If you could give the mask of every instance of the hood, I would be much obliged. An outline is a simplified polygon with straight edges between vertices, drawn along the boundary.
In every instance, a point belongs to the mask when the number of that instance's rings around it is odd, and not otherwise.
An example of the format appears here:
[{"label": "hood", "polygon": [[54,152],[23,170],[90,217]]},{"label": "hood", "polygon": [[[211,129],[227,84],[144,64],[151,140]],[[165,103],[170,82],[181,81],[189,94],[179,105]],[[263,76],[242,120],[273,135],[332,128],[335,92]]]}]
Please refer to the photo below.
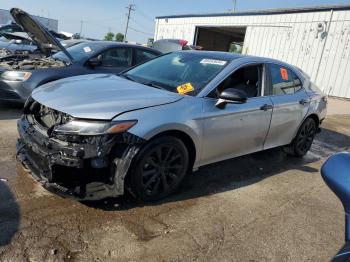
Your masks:
[{"label": "hood", "polygon": [[16,8],[12,8],[10,11],[11,14],[16,23],[22,27],[24,31],[28,33],[28,34],[37,45],[40,50],[41,50],[43,54],[47,55],[51,54],[51,50],[62,51],[68,56],[71,61],[73,61],[72,56],[68,52],[52,34],[40,23],[36,20],[32,18],[29,14],[20,9]]},{"label": "hood", "polygon": [[116,116],[125,112],[175,102],[183,98],[181,95],[151,87],[121,78],[114,75],[100,74],[93,74],[91,75],[84,75],[67,78],[46,84],[38,88],[32,93],[32,97],[40,103],[48,107],[70,115],[76,118],[111,120]]}]

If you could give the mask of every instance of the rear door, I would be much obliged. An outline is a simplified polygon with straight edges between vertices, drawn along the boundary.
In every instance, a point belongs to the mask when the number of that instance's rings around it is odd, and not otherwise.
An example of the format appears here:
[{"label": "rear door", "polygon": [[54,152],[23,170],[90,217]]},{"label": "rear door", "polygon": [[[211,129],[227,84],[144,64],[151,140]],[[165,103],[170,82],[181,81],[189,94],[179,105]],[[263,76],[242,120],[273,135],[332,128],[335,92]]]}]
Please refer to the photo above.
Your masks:
[{"label": "rear door", "polygon": [[101,62],[101,65],[96,67],[94,71],[101,73],[119,73],[124,70],[132,66],[132,49],[129,47],[115,47],[117,48],[112,48],[104,51],[97,56]]},{"label": "rear door", "polygon": [[268,75],[268,84],[269,86],[268,90],[273,106],[273,110],[270,128],[269,132],[264,145],[264,149],[266,149],[289,144],[294,137],[300,125],[307,113],[309,106],[309,98],[302,85],[302,83],[298,76],[288,67],[279,64],[267,63]]}]

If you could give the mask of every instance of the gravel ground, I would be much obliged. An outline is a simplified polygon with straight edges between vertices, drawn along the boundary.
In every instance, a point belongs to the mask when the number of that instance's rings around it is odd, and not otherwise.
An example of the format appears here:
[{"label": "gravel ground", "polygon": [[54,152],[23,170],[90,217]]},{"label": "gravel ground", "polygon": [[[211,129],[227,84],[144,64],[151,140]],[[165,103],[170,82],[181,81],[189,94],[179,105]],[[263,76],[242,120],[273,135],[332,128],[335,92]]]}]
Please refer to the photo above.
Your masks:
[{"label": "gravel ground", "polygon": [[324,123],[322,133],[318,135],[310,153],[302,159],[288,157],[279,149],[270,150],[204,167],[187,178],[176,194],[160,202],[149,205],[135,205],[132,199],[125,197],[92,203],[82,203],[62,198],[47,191],[32,179],[15,160],[16,120],[20,114],[20,109],[0,104],[0,261],[220,261],[329,261],[342,245],[344,238],[343,234],[344,220],[341,204],[323,182],[319,173],[320,168],[326,157],[335,152],[350,149],[350,115],[330,115]]}]

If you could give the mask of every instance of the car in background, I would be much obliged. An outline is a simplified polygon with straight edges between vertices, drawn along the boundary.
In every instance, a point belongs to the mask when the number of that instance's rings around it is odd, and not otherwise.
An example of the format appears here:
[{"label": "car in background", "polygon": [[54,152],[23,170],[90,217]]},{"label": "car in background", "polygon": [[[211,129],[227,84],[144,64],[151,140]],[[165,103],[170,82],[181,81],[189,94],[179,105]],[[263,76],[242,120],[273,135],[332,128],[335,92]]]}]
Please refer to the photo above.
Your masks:
[{"label": "car in background", "polygon": [[15,23],[8,23],[10,24],[1,25],[0,28],[0,34],[3,33],[10,33],[19,32],[23,32],[23,30],[20,26]]},{"label": "car in background", "polygon": [[350,261],[350,152],[342,152],[336,154],[332,156],[322,165],[321,172],[322,177],[331,190],[333,191],[342,203],[345,213],[345,243],[343,247],[339,250],[338,254],[334,257],[332,261],[339,262],[343,262]]},{"label": "car in background", "polygon": [[5,56],[14,55],[22,55],[34,53],[38,51],[38,49],[31,38],[29,37],[27,33],[21,32],[13,32],[11,33],[7,32],[4,32],[0,33],[0,50],[2,50],[2,53],[0,54],[0,58]]},{"label": "car in background", "polygon": [[86,41],[90,41],[86,39],[69,39],[67,40],[63,40],[60,42],[63,47],[67,49],[68,48],[81,43]]},{"label": "car in background", "polygon": [[11,9],[11,13],[15,20],[31,37],[42,53],[48,56],[36,58],[18,59],[11,57],[0,59],[0,100],[5,101],[13,101],[24,103],[34,89],[43,84],[63,78],[82,74],[105,73],[117,74],[126,69],[154,58],[160,55],[160,52],[146,47],[115,42],[101,41],[85,41],[66,48],[39,23],[28,14],[19,9]]},{"label": "car in background", "polygon": [[276,60],[221,52],[195,51],[179,51],[166,54],[128,70],[118,76],[102,74],[77,76],[56,81],[39,87],[26,102],[23,115],[18,124],[20,138],[18,142],[18,158],[31,170],[34,177],[48,187],[81,200],[93,200],[122,195],[126,189],[140,201],[152,201],[165,197],[174,191],[187,173],[205,165],[267,149],[283,146],[290,154],[301,157],[308,152],[326,114],[327,101],[325,97],[305,75],[293,66]]},{"label": "car in background", "polygon": [[163,53],[168,53],[176,51],[185,50],[200,50],[203,48],[200,46],[188,45],[188,41],[187,40],[179,39],[162,39],[160,40],[154,41],[150,46],[155,49]]}]

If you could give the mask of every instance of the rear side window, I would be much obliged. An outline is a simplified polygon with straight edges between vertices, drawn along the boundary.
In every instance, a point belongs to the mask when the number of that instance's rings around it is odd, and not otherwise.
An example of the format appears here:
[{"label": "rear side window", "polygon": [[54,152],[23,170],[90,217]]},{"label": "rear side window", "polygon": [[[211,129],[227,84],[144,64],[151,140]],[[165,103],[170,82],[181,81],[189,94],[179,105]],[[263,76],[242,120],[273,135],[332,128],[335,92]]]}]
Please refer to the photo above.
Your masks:
[{"label": "rear side window", "polygon": [[292,94],[298,91],[302,88],[301,80],[297,77],[295,73],[289,69],[285,67],[273,64],[270,64],[269,66],[271,77],[272,91],[272,95]]},{"label": "rear side window", "polygon": [[131,66],[131,60],[132,56],[131,53],[131,49],[129,48],[119,47],[121,48],[116,48],[110,49],[104,52],[97,57],[102,61],[102,66],[109,67],[127,67]]},{"label": "rear side window", "polygon": [[158,56],[158,55],[154,53],[147,50],[137,49],[135,51],[135,65],[145,62],[154,58]]}]

